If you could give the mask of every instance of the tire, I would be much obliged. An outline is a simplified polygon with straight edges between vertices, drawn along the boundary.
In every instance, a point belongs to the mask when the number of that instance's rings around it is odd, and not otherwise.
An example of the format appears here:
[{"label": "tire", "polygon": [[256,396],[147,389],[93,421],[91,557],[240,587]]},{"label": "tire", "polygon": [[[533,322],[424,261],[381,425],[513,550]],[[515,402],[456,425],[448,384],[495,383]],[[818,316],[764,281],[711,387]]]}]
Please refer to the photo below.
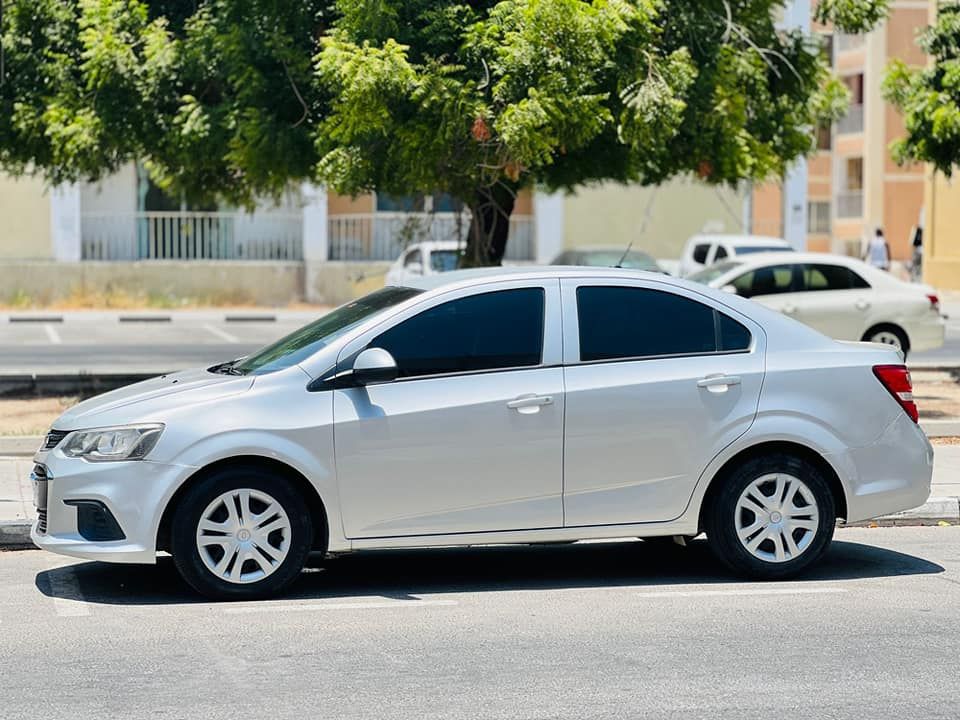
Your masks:
[{"label": "tire", "polygon": [[[313,541],[313,528],[308,508],[299,492],[285,479],[258,468],[240,468],[223,469],[199,481],[187,490],[175,509],[171,529],[171,553],[179,573],[190,586],[208,598],[222,600],[250,600],[278,594],[297,578],[304,565]],[[234,502],[232,512],[228,503]]]},{"label": "tire", "polygon": [[867,342],[875,342],[891,346],[901,350],[905,359],[909,351],[909,340],[903,329],[895,325],[889,324],[873,326],[865,333],[862,339]]},{"label": "tire", "polygon": [[819,469],[803,459],[788,454],[776,453],[748,460],[728,475],[705,509],[704,523],[711,548],[720,560],[738,575],[754,579],[773,580],[796,576],[820,559],[828,548],[832,539],[836,520],[835,502],[827,481]]}]

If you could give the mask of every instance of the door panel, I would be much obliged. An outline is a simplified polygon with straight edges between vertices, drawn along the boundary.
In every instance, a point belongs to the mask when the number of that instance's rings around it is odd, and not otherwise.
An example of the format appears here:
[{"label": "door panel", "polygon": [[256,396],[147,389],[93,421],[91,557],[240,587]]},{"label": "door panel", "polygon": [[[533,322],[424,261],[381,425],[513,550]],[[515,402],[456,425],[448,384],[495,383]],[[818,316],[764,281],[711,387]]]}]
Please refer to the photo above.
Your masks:
[{"label": "door panel", "polygon": [[[744,433],[755,418],[763,372],[760,356],[754,352],[743,354],[655,359],[566,367],[566,413],[564,507],[567,526],[663,521],[672,520],[683,513],[703,469],[721,449]],[[741,379],[738,385],[702,387],[697,383],[718,373]]]},{"label": "door panel", "polygon": [[800,299],[797,303],[797,312],[793,317],[828,336],[840,340],[859,340],[865,327],[864,323],[871,305],[871,290],[833,290],[799,293]]},{"label": "door panel", "polygon": [[350,538],[513,530],[562,526],[562,434],[564,405],[562,369],[554,367],[419,379],[334,391],[336,461],[345,534]]}]

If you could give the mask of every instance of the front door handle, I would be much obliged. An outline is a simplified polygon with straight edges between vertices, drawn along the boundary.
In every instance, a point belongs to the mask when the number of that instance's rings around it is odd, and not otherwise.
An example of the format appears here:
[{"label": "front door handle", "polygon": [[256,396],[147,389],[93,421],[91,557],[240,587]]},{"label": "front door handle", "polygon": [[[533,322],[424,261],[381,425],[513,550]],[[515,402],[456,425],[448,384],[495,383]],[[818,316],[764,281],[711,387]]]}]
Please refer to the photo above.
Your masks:
[{"label": "front door handle", "polygon": [[515,409],[524,414],[537,413],[541,406],[549,405],[553,403],[553,396],[529,394],[520,396],[512,400],[507,402],[507,407],[511,409]]},{"label": "front door handle", "polygon": [[720,375],[708,376],[697,381],[697,386],[701,388],[705,388],[712,392],[725,392],[729,386],[741,384],[741,378],[737,376]]}]

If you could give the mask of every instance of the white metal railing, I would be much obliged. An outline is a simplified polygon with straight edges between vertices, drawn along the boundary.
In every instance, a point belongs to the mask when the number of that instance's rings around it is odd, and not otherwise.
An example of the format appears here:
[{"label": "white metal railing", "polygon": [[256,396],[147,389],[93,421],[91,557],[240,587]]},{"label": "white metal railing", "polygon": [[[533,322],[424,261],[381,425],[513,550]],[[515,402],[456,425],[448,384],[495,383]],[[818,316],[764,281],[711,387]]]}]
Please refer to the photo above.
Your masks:
[{"label": "white metal railing", "polygon": [[861,34],[857,34],[835,33],[835,46],[838,51],[847,51],[857,49],[861,47],[865,44],[865,35]]},{"label": "white metal railing", "polygon": [[850,191],[836,194],[836,214],[838,218],[858,218],[863,216],[863,195],[862,191]]},{"label": "white metal railing", "polygon": [[849,106],[847,114],[838,120],[836,124],[838,134],[842,134],[859,133],[863,131],[864,125],[864,111],[863,104],[853,104]]},{"label": "white metal railing", "polygon": [[81,257],[86,260],[199,260],[205,259],[298,261],[302,259],[302,219],[300,215],[275,213],[252,214],[232,212],[172,212],[109,213],[82,213],[81,218]]},{"label": "white metal railing", "polygon": [[[432,241],[457,241],[465,243],[469,230],[471,217],[469,213],[410,213],[379,212],[375,213],[331,215],[328,219],[328,256],[330,260],[392,261],[397,258],[405,247],[415,242]],[[515,215],[510,218],[505,259],[515,261],[534,260],[533,216]]]}]

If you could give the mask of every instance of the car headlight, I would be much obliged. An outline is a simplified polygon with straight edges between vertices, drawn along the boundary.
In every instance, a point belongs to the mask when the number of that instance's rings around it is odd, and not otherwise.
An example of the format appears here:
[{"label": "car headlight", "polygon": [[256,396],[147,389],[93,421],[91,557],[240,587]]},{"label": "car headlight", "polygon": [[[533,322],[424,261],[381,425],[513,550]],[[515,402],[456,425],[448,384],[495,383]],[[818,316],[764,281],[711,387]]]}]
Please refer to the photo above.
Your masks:
[{"label": "car headlight", "polygon": [[99,428],[74,431],[66,438],[62,446],[62,452],[69,457],[81,458],[96,462],[130,460],[139,460],[144,458],[154,447],[164,428],[162,424],[141,425]]}]

